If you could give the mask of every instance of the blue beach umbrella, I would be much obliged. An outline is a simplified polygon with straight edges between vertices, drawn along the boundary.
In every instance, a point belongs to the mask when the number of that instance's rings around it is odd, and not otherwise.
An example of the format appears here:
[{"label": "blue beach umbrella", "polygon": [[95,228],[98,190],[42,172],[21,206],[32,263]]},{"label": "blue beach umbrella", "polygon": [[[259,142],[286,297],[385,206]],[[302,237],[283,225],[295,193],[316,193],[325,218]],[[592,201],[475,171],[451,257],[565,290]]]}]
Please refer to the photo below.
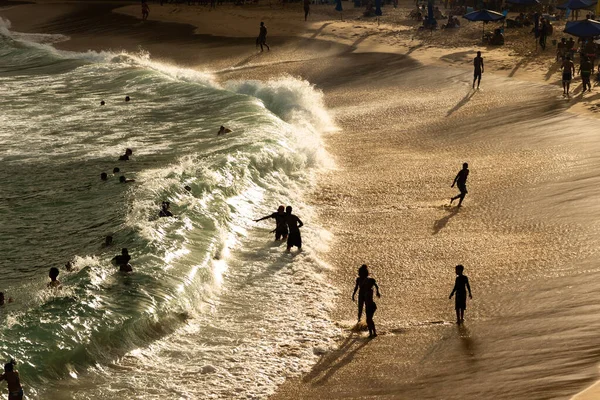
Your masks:
[{"label": "blue beach umbrella", "polygon": [[597,0],[568,0],[568,1],[556,7],[559,9],[569,9],[573,10],[590,8],[591,7],[597,3]]},{"label": "blue beach umbrella", "polygon": [[506,0],[506,3],[517,5],[530,6],[540,4],[540,1],[538,0]]},{"label": "blue beach umbrella", "polygon": [[[463,15],[463,19],[464,18],[470,21],[481,21],[485,23],[492,21],[498,21],[504,19],[505,17],[503,14],[485,9],[482,10],[474,11]],[[482,31],[484,31],[484,26],[482,26]]]},{"label": "blue beach umbrella", "polygon": [[595,21],[590,19],[579,21],[575,21],[567,22],[564,32],[574,36],[581,37],[593,37],[600,36],[600,22]]},{"label": "blue beach umbrella", "polygon": [[375,0],[375,13],[377,16],[381,16],[382,15],[381,4],[381,0]]}]

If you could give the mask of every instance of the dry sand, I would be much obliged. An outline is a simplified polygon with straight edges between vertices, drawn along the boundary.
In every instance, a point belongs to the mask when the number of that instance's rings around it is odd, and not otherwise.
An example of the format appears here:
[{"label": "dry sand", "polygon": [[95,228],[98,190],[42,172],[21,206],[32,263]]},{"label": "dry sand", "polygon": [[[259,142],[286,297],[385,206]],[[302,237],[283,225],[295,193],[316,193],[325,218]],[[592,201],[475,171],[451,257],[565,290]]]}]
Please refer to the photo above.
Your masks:
[{"label": "dry sand", "polygon": [[[507,34],[507,47],[483,49],[487,65],[483,83],[484,95],[470,93],[471,63],[482,26],[465,23],[458,33],[417,33],[406,16],[409,8],[385,9],[387,15],[378,23],[374,18],[358,19],[360,11],[345,11],[343,22],[330,6],[312,6],[311,22],[304,23],[300,5],[235,7],[226,5],[216,11],[195,7],[151,4],[150,22],[132,22],[129,18],[108,13],[115,3],[93,3],[95,13],[77,3],[43,3],[2,10],[0,14],[12,20],[16,30],[68,34],[72,39],[57,46],[69,50],[107,49],[148,50],[155,58],[202,69],[220,70],[219,79],[266,79],[287,74],[301,76],[321,88],[341,131],[327,136],[327,149],[336,161],[337,169],[324,174],[313,196],[322,223],[331,230],[335,238],[325,258],[333,267],[329,279],[340,290],[333,317],[346,332],[339,349],[323,357],[310,374],[287,381],[273,399],[327,398],[458,398],[460,387],[440,396],[440,380],[430,371],[439,371],[440,376],[452,376],[453,363],[442,363],[458,355],[468,359],[491,345],[481,338],[486,331],[493,342],[495,329],[489,315],[502,314],[497,298],[507,286],[520,286],[506,272],[527,274],[529,281],[544,277],[546,264],[561,265],[581,257],[581,244],[589,231],[584,222],[547,221],[539,209],[540,191],[546,182],[545,171],[560,175],[560,170],[574,168],[585,144],[596,146],[594,137],[581,137],[581,145],[574,145],[564,138],[523,135],[518,147],[499,130],[487,141],[482,126],[465,122],[471,117],[490,111],[490,118],[503,119],[502,105],[512,102],[531,108],[521,114],[511,109],[511,120],[526,121],[532,114],[550,112],[561,116],[554,123],[568,125],[567,109],[592,116],[596,94],[566,102],[555,100],[550,111],[546,103],[535,103],[541,94],[552,97],[561,93],[556,85],[560,77],[551,56],[528,50],[535,43],[522,31]],[[364,262],[371,264],[384,293],[376,317],[382,336],[370,342],[351,330],[356,312],[350,298],[356,268]],[[446,297],[452,286],[452,267],[459,260],[467,265],[467,272],[476,283],[476,306],[467,314],[477,320],[470,328],[481,332],[477,341],[463,331],[448,333],[454,310]],[[475,165],[472,179],[478,190],[465,200],[467,215],[440,206],[454,192],[448,187],[461,162],[467,158]],[[567,397],[589,384],[597,376],[593,362],[573,368],[583,371],[581,377],[568,382],[548,382],[537,393]],[[256,54],[253,44],[259,19],[268,25],[273,52]],[[139,17],[139,4],[118,8],[117,13]],[[514,95],[521,81],[533,93]],[[446,350],[448,335],[459,343],[458,349]],[[457,84],[454,92],[441,91],[445,81]],[[557,240],[567,231],[573,240]],[[475,132],[465,138],[457,129]],[[488,385],[503,385],[499,378]],[[189,24],[160,24],[155,21]]]}]

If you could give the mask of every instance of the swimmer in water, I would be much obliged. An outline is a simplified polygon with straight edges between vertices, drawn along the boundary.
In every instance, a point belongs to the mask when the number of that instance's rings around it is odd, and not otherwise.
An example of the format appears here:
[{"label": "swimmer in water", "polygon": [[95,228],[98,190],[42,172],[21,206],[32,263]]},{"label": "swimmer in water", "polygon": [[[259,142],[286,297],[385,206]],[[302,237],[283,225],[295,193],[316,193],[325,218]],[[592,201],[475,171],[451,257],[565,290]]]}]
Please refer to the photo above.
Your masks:
[{"label": "swimmer in water", "polygon": [[217,134],[217,136],[224,135],[224,134],[232,132],[230,129],[226,128],[223,126],[221,126]]},{"label": "swimmer in water", "polygon": [[112,245],[113,241],[113,237],[111,235],[107,235],[105,238],[104,247],[108,247]]},{"label": "swimmer in water", "polygon": [[104,106],[105,105],[105,101],[102,100],[100,103],[101,106]]},{"label": "swimmer in water", "polygon": [[107,173],[103,172],[104,173],[101,173],[100,177],[102,181],[107,181],[108,178]]},{"label": "swimmer in water", "polygon": [[131,96],[126,96],[125,99],[126,102],[129,102],[131,100],[130,97]]},{"label": "swimmer in water", "polygon": [[49,272],[49,278],[52,280],[47,284],[48,288],[58,288],[61,286],[61,282],[57,279],[59,272],[58,268],[54,267],[52,267]]},{"label": "swimmer in water", "polygon": [[128,263],[131,259],[130,255],[128,253],[128,249],[126,248],[122,248],[122,250],[121,255],[118,255],[113,258],[114,263],[119,266],[119,271],[122,272],[132,272],[132,266]]},{"label": "swimmer in water", "polygon": [[136,181],[133,179],[128,179],[124,176],[120,176],[119,181],[121,183],[132,183]]},{"label": "swimmer in water", "polygon": [[15,362],[12,360],[4,365],[4,374],[0,375],[0,381],[4,380],[7,382],[9,395],[8,396],[8,400],[22,400],[24,395],[22,387],[20,383],[20,379],[18,371],[14,370]]},{"label": "swimmer in water", "polygon": [[119,159],[121,161],[125,161],[129,160],[133,153],[132,149],[128,148],[127,148],[124,155],[120,156]]},{"label": "swimmer in water", "polygon": [[271,218],[275,219],[276,225],[276,229],[274,230],[275,234],[275,240],[279,241],[280,240],[286,240],[288,236],[288,230],[285,211],[285,207],[282,205],[279,207],[277,212],[271,214],[266,216],[259,219],[253,220],[256,222]]},{"label": "swimmer in water", "polygon": [[13,301],[13,299],[11,298],[5,299],[5,296],[3,292],[0,292],[0,306],[3,306],[8,303],[12,303]]},{"label": "swimmer in water", "polygon": [[189,192],[191,192],[192,188],[190,186],[186,185],[185,187],[184,185],[184,189]]},{"label": "swimmer in water", "polygon": [[113,174],[116,174],[120,172],[120,168],[119,167],[115,167],[114,169],[113,167]]},{"label": "swimmer in water", "polygon": [[163,201],[161,206],[161,210],[159,213],[159,217],[172,217],[173,215],[169,210],[170,206],[170,202],[167,202]]}]

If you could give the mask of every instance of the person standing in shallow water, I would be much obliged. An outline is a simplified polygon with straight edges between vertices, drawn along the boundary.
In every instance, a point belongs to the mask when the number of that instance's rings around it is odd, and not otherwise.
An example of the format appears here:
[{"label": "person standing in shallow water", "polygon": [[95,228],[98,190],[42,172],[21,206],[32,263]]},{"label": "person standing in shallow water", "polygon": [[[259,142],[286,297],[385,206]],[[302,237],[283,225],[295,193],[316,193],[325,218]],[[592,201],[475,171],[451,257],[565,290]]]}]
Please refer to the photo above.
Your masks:
[{"label": "person standing in shallow water", "polygon": [[289,229],[289,233],[287,241],[287,251],[289,252],[293,246],[297,246],[300,251],[302,247],[302,243],[300,229],[304,224],[298,217],[292,214],[292,207],[287,205],[286,210],[286,222]]},{"label": "person standing in shallow water", "polygon": [[468,163],[463,163],[463,170],[459,171],[455,178],[451,187],[457,186],[460,192],[457,196],[452,197],[449,204],[452,204],[454,200],[459,199],[458,207],[461,207],[463,201],[465,197],[468,192],[466,187],[466,183],[469,172],[468,167]]},{"label": "person standing in shallow water", "polygon": [[261,51],[261,52],[264,51],[263,46],[266,46],[268,51],[270,51],[270,47],[266,44],[267,29],[263,22],[260,23],[260,28],[259,35],[257,39],[257,43],[260,45]]},{"label": "person standing in shallow water", "polygon": [[464,265],[457,265],[455,269],[457,277],[456,278],[454,287],[449,297],[450,300],[456,293],[455,302],[455,308],[457,320],[457,324],[460,324],[464,322],[464,313],[466,309],[466,299],[467,291],[468,289],[469,298],[472,299],[470,284],[467,276],[463,275],[464,269]]},{"label": "person standing in shallow water", "polygon": [[142,0],[142,6],[141,4],[142,10],[142,20],[145,21],[146,21],[149,15],[149,11],[150,11],[149,7],[146,1],[147,0]]},{"label": "person standing in shallow water", "polygon": [[22,387],[20,383],[20,379],[18,371],[14,370],[15,362],[12,360],[4,365],[4,374],[0,375],[0,381],[6,380],[8,387],[8,392],[9,390],[8,400],[22,400],[24,395]]},{"label": "person standing in shallow water", "polygon": [[[375,288],[377,297],[381,298],[379,288],[374,278],[369,277],[368,265],[364,264],[358,270],[359,276],[356,281],[359,292],[359,313],[358,317],[359,321],[362,313],[362,306],[361,301],[364,302],[367,326],[369,331],[369,337],[373,338],[377,336],[376,329],[373,319],[374,314],[377,309],[376,303],[374,302],[373,295],[373,288]],[[353,295],[353,301],[356,291],[356,286]]]},{"label": "person standing in shallow water", "polygon": [[271,218],[275,219],[276,224],[275,235],[275,241],[284,240],[288,239],[287,215],[285,212],[285,208],[282,204],[276,212],[266,216],[259,219],[253,220],[256,222]]},{"label": "person standing in shallow water", "polygon": [[475,83],[477,80],[477,89],[479,89],[480,84],[482,76],[482,74],[484,71],[484,67],[483,58],[481,57],[481,53],[479,50],[477,53],[477,57],[474,58],[474,78],[472,87],[475,89]]}]

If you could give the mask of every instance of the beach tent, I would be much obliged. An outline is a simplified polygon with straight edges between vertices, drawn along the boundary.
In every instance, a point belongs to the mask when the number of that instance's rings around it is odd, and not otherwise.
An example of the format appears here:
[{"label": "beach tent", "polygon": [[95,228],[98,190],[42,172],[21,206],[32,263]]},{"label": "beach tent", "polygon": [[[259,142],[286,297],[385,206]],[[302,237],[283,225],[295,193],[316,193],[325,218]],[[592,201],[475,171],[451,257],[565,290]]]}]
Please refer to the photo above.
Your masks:
[{"label": "beach tent", "polygon": [[[464,18],[470,21],[481,21],[485,23],[492,21],[499,21],[506,18],[503,14],[485,9],[481,10],[475,11],[463,15],[463,19]],[[482,25],[483,33],[485,30],[485,25]]]},{"label": "beach tent", "polygon": [[538,0],[506,0],[506,3],[517,5],[527,6],[531,6],[540,4],[540,1]]},{"label": "beach tent", "polygon": [[591,7],[597,3],[597,0],[568,0],[568,1],[562,4],[557,6],[558,9],[569,9],[573,10],[590,8]]},{"label": "beach tent", "polygon": [[586,20],[576,21],[567,22],[564,32],[574,36],[581,37],[593,37],[600,36],[600,22],[594,21],[596,20],[587,19]]}]

